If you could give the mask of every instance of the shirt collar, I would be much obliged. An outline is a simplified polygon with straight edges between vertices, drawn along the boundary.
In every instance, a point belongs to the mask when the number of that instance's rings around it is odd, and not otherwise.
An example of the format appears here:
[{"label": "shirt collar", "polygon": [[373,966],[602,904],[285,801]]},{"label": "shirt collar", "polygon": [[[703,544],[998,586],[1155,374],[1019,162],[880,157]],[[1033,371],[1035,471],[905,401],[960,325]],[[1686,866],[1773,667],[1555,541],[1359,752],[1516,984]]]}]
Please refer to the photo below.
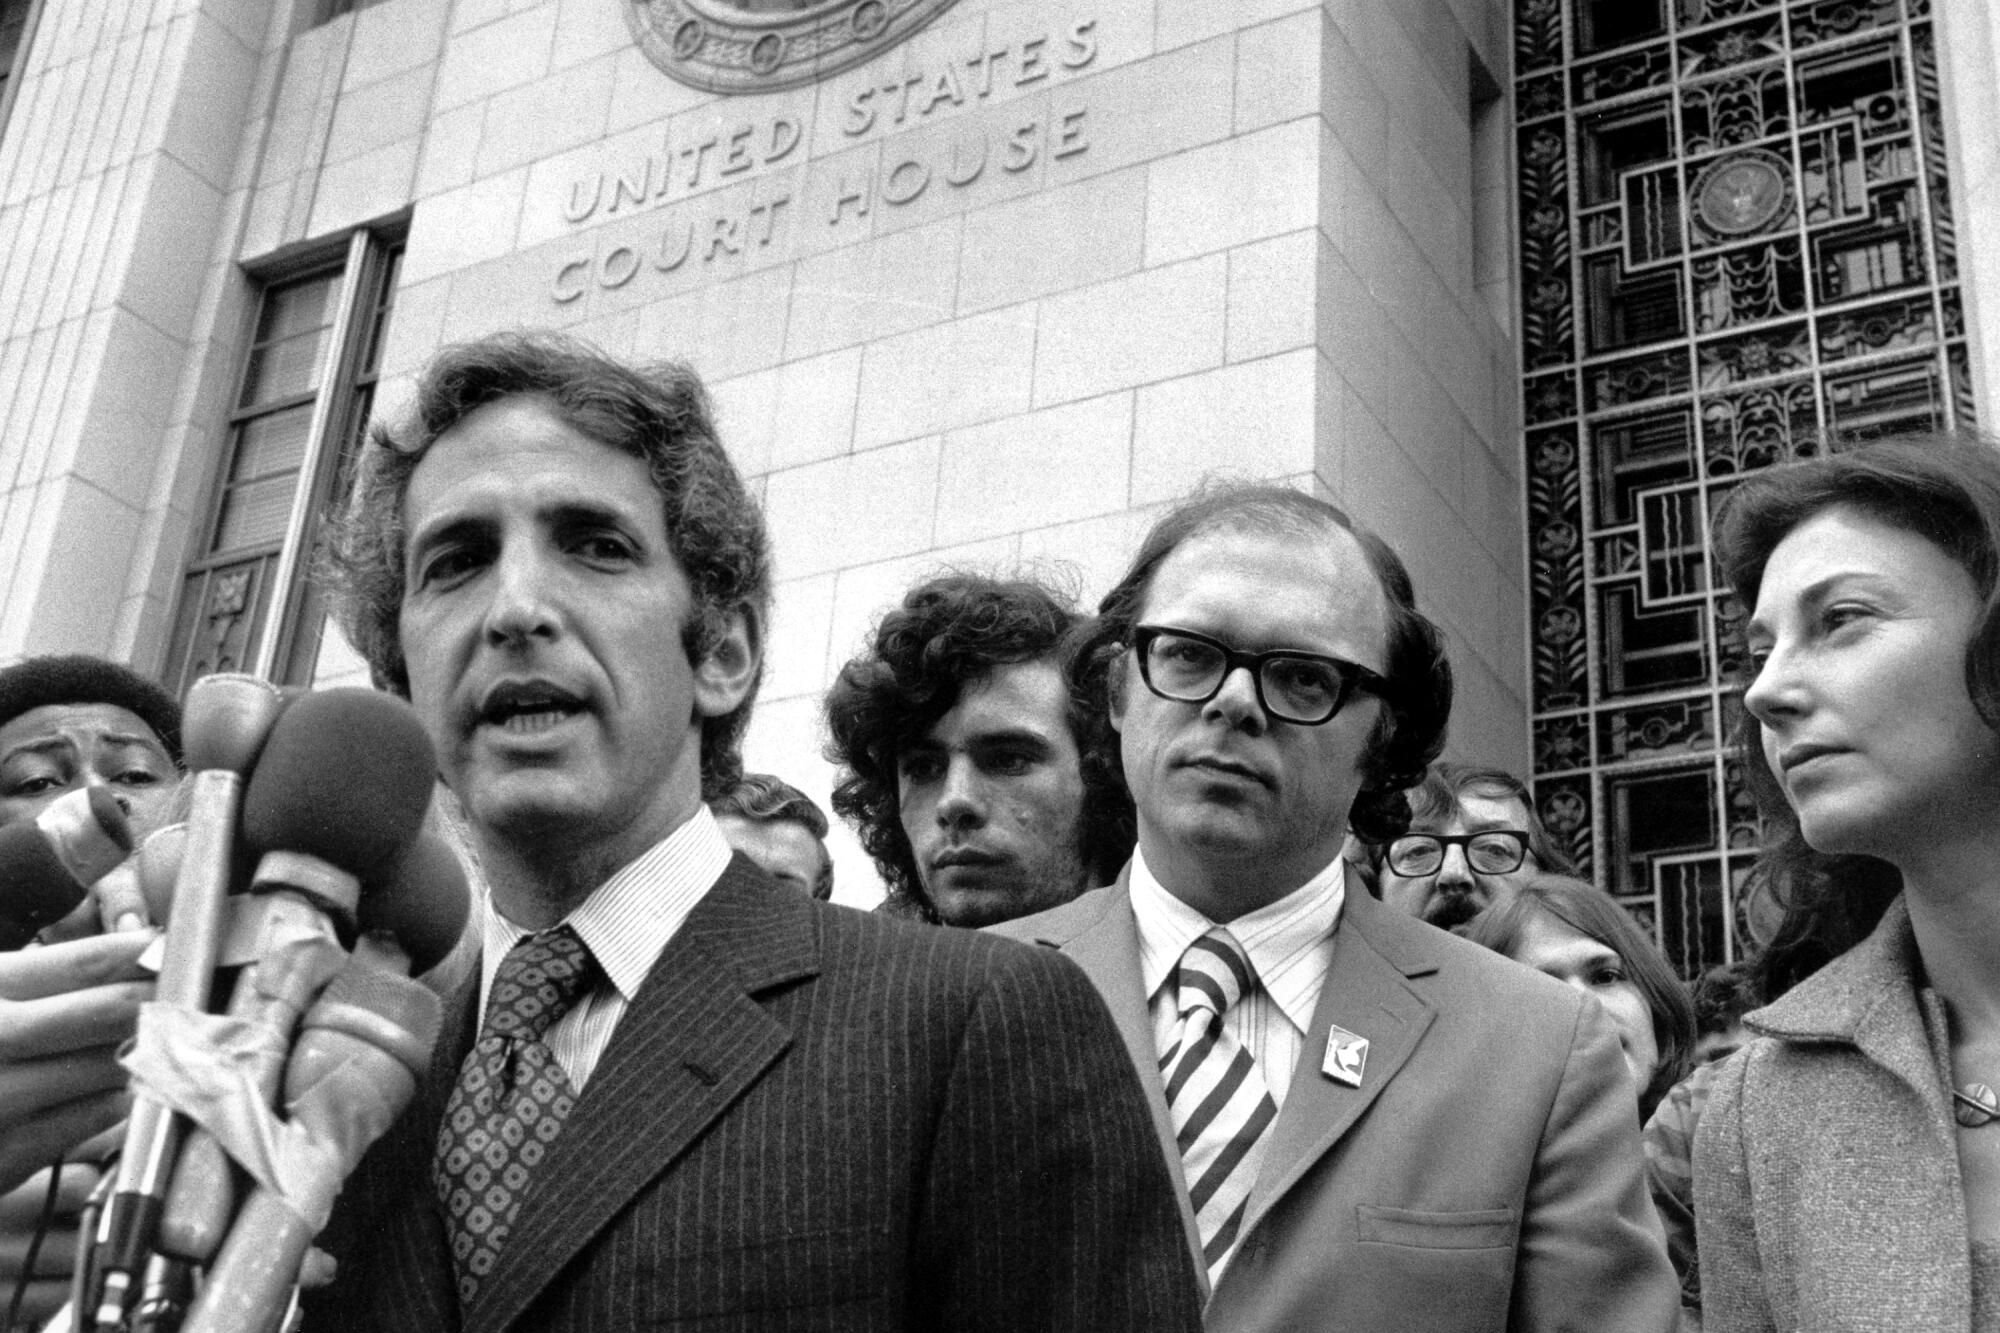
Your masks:
[{"label": "shirt collar", "polygon": [[[1344,862],[1338,856],[1304,884],[1276,901],[1227,923],[1231,934],[1241,943],[1259,980],[1278,1007],[1302,1034],[1310,1027],[1313,1006],[1324,978],[1324,968],[1297,966],[1302,957],[1326,944],[1337,926],[1345,893]],[[1130,891],[1139,933],[1142,979],[1149,1002],[1167,982],[1187,946],[1218,924],[1165,889],[1147,865],[1142,851],[1135,849],[1130,877]]]},{"label": "shirt collar", "polygon": [[[666,945],[727,866],[733,854],[707,806],[698,806],[695,816],[618,871],[564,918],[586,945],[624,1001],[630,1003]],[[482,1008],[502,958],[512,946],[531,932],[505,919],[487,896],[482,901]]]}]

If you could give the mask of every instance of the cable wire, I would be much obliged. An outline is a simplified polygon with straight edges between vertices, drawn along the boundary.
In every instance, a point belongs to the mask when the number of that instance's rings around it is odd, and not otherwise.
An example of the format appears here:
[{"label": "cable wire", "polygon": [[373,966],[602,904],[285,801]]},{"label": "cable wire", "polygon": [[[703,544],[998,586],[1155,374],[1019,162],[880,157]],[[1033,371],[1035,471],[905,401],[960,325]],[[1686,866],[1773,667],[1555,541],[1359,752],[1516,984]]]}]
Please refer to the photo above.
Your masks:
[{"label": "cable wire", "polygon": [[61,1186],[64,1159],[58,1156],[49,1168],[50,1180],[38,1221],[26,1253],[1,1330],[5,1333],[14,1333],[27,1290],[32,1280],[46,1234],[53,1220]]}]

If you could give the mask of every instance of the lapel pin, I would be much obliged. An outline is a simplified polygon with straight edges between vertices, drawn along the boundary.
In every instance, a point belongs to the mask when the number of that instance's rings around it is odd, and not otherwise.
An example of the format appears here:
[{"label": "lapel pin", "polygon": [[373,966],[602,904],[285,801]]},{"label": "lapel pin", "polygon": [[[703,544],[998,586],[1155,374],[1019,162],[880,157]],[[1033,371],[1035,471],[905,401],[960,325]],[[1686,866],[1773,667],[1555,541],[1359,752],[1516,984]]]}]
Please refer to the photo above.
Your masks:
[{"label": "lapel pin", "polygon": [[1335,1025],[1329,1032],[1327,1049],[1322,1068],[1324,1074],[1345,1085],[1358,1088],[1361,1084],[1369,1047],[1368,1040]]}]

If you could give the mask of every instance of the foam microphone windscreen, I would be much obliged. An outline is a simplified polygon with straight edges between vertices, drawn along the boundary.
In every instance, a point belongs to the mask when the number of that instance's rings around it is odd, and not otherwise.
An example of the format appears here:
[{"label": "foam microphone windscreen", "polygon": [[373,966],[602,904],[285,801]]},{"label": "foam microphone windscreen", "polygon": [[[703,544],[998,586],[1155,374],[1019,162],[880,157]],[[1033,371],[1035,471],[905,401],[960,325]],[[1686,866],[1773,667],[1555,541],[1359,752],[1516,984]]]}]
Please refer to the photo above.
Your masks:
[{"label": "foam microphone windscreen", "polygon": [[429,971],[451,951],[464,929],[469,910],[470,893],[462,863],[445,842],[434,834],[423,832],[419,836],[380,887],[365,890],[359,904],[359,927],[364,931],[390,931],[411,961],[412,975]]},{"label": "foam microphone windscreen", "polygon": [[0,828],[0,880],[5,886],[5,907],[0,909],[0,950],[20,949],[44,926],[63,917],[81,901],[86,889],[71,876],[52,846],[33,821],[18,821]]},{"label": "foam microphone windscreen", "polygon": [[182,725],[185,764],[189,772],[215,770],[248,773],[286,701],[275,686],[257,677],[239,673],[218,673],[197,679],[189,688],[184,705]]},{"label": "foam microphone windscreen", "polygon": [[20,949],[45,926],[63,918],[81,902],[89,886],[124,859],[133,845],[129,824],[115,798],[103,787],[90,787],[69,793],[48,805],[38,815],[0,826],[0,950]]},{"label": "foam microphone windscreen", "polygon": [[420,827],[430,799],[435,768],[433,747],[411,707],[391,695],[359,687],[312,693],[290,704],[279,717],[260,755],[243,799],[242,835],[258,852],[283,851],[315,856],[365,881],[377,881],[411,843]]}]

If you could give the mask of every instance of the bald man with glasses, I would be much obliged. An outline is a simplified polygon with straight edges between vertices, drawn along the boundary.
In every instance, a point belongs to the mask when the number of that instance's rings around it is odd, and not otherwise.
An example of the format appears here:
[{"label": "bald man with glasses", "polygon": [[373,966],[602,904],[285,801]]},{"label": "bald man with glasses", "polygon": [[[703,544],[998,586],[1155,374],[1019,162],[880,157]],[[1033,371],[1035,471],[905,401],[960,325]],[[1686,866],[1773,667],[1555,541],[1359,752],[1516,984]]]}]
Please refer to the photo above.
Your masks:
[{"label": "bald man with glasses", "polygon": [[1087,973],[1113,1014],[1148,1098],[1161,1150],[1178,1179],[1186,1241],[1209,1290],[1203,1323],[1210,1333],[1589,1329],[1665,1333],[1677,1318],[1676,1285],[1641,1177],[1636,1118],[1616,1034],[1597,1001],[1355,892],[1341,853],[1347,834],[1387,844],[1408,830],[1405,794],[1441,749],[1452,689],[1438,630],[1418,612],[1408,574],[1389,546],[1329,505],[1291,489],[1252,487],[1208,491],[1164,516],[1106,599],[1073,671],[1077,696],[1108,718],[1136,813],[1137,851],[1114,885],[992,930],[1058,949]]}]

